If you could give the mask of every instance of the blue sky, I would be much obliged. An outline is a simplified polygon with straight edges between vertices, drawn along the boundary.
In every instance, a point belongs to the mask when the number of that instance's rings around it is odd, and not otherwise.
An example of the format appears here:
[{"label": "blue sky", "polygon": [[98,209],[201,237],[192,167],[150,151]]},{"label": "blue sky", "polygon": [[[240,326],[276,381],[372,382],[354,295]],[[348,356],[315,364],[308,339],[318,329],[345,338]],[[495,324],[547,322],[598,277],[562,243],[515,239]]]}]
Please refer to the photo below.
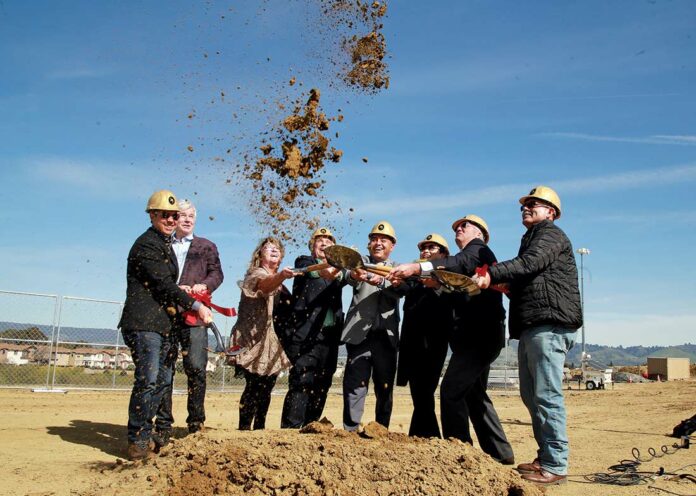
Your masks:
[{"label": "blue sky", "polygon": [[[148,226],[143,207],[151,191],[165,187],[194,200],[200,209],[197,233],[218,243],[227,280],[216,296],[220,304],[237,305],[236,281],[242,276],[253,246],[269,227],[256,224],[243,199],[250,193],[226,181],[233,163],[213,160],[253,138],[279,115],[273,102],[279,88],[296,96],[314,85],[322,90],[324,108],[333,115],[339,107],[345,115],[334,144],[345,151],[344,160],[327,171],[326,196],[356,210],[353,217],[332,218],[342,243],[363,248],[372,223],[385,218],[395,226],[399,240],[393,258],[401,262],[417,258],[416,244],[427,232],[440,232],[453,243],[451,221],[472,212],[485,218],[491,229],[491,246],[501,260],[515,256],[523,230],[516,200],[538,183],[557,189],[565,211],[559,223],[576,246],[593,251],[585,260],[587,340],[592,343],[663,345],[693,342],[696,334],[696,262],[693,255],[696,238],[696,4],[690,1],[588,1],[582,2],[446,1],[430,3],[391,0],[385,26],[391,75],[391,88],[371,97],[330,83],[326,37],[317,33],[316,2],[298,0],[255,2],[63,2],[7,0],[0,2],[0,172],[5,202],[0,214],[6,234],[0,247],[0,289],[119,300],[125,297],[125,259],[132,241]],[[6,297],[0,321],[15,319],[24,305]],[[285,83],[292,75],[304,84],[289,88]],[[290,248],[287,264],[305,248]]]}]

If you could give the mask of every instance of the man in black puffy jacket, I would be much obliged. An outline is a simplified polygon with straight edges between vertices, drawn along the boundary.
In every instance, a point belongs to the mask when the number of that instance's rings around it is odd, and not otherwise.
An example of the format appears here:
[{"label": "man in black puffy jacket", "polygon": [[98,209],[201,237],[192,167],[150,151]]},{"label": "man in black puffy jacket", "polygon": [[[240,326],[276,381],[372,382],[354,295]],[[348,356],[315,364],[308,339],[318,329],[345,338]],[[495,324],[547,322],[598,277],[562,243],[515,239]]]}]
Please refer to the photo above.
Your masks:
[{"label": "man in black puffy jacket", "polygon": [[487,288],[491,285],[508,285],[510,300],[509,330],[511,338],[519,339],[518,357],[521,396],[531,416],[534,435],[538,445],[537,458],[532,462],[518,465],[524,479],[541,484],[556,484],[565,482],[567,474],[568,444],[562,382],[564,364],[567,353],[575,342],[577,330],[582,324],[582,314],[576,264],[571,243],[563,231],[553,223],[561,214],[561,202],[554,190],[545,186],[538,186],[520,199],[523,223],[527,230],[522,239],[517,258],[490,266],[487,273],[476,278],[479,287]]}]

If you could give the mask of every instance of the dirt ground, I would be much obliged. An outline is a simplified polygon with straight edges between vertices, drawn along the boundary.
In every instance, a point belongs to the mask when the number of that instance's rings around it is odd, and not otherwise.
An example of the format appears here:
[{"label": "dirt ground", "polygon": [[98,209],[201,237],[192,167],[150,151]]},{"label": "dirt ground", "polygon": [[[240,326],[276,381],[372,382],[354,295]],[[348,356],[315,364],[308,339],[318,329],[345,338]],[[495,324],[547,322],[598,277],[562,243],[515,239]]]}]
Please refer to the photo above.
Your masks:
[{"label": "dirt ground", "polygon": [[[128,393],[120,392],[33,393],[27,390],[0,389],[2,493],[43,495],[84,494],[213,494],[230,490],[225,485],[236,477],[247,477],[247,494],[537,494],[536,490],[515,482],[518,476],[506,467],[495,465],[485,454],[455,441],[433,440],[412,440],[400,434],[407,431],[411,410],[410,398],[403,389],[396,396],[391,433],[368,440],[336,429],[327,433],[307,434],[270,429],[264,432],[238,432],[236,428],[239,394],[209,393],[207,405],[209,431],[185,438],[185,395],[175,395],[174,412],[178,422],[173,445],[152,461],[134,463],[118,461],[125,451]],[[648,457],[648,449],[674,444],[675,439],[666,436],[678,422],[696,413],[696,381],[621,385],[605,391],[572,390],[567,392],[571,449],[570,483],[546,489],[550,495],[626,495],[669,494],[655,490],[655,486],[679,494],[696,494],[696,484],[684,479],[678,481],[661,478],[642,486],[621,487],[581,483],[583,474],[602,472],[623,459],[632,459],[632,448],[640,449],[640,457]],[[532,460],[536,452],[527,412],[516,393],[493,393],[493,399],[519,462]],[[639,470],[656,471],[662,466],[668,472],[690,465],[682,472],[696,474],[696,448],[690,448],[642,464]],[[335,425],[340,425],[341,397],[332,393],[325,414]],[[274,395],[267,425],[278,426],[283,395]],[[293,463],[322,468],[316,473],[292,473]],[[332,485],[337,478],[352,478],[356,481],[351,490]],[[365,422],[372,421],[373,398],[367,404]],[[216,473],[224,469],[228,480],[216,480]],[[163,490],[173,481],[177,482],[176,490]]]}]

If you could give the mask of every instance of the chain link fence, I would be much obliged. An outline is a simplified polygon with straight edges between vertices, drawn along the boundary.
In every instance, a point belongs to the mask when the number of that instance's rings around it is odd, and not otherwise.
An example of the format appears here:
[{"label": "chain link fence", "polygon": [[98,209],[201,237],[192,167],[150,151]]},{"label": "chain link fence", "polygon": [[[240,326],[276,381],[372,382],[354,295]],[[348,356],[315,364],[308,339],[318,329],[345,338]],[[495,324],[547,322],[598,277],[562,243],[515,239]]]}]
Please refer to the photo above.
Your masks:
[{"label": "chain link fence", "polygon": [[[33,387],[53,390],[57,388],[114,389],[130,390],[132,386],[134,365],[128,348],[123,342],[121,334],[117,327],[123,307],[123,302],[76,297],[5,291],[0,291],[0,387]],[[489,376],[489,389],[502,390],[517,390],[519,384],[515,349],[507,346],[492,366]],[[234,367],[226,366],[218,355],[210,352],[207,370],[207,391],[240,392],[245,384],[243,378],[235,377]],[[188,382],[179,356],[174,379],[175,392],[185,393]],[[340,394],[345,360],[345,349],[341,347],[337,372],[334,376],[332,392]],[[224,340],[228,341],[234,319],[216,315],[216,322]],[[288,374],[283,372],[277,382],[277,394],[287,389]],[[215,339],[209,334],[209,349],[215,349]],[[394,389],[399,394],[408,394],[408,387]]]}]

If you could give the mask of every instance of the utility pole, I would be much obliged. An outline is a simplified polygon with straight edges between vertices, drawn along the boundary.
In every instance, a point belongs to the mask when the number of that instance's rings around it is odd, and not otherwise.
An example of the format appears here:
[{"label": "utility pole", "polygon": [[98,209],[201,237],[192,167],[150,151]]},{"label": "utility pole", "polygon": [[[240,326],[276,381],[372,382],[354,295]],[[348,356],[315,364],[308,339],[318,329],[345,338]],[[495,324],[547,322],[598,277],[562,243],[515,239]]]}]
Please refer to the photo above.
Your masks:
[{"label": "utility pole", "polygon": [[584,378],[586,358],[586,352],[585,347],[586,343],[585,326],[585,316],[584,293],[584,256],[590,254],[590,250],[584,247],[576,250],[580,257],[581,264],[580,273],[581,307],[582,323],[582,328],[581,333],[582,339],[581,362],[581,366]]}]

